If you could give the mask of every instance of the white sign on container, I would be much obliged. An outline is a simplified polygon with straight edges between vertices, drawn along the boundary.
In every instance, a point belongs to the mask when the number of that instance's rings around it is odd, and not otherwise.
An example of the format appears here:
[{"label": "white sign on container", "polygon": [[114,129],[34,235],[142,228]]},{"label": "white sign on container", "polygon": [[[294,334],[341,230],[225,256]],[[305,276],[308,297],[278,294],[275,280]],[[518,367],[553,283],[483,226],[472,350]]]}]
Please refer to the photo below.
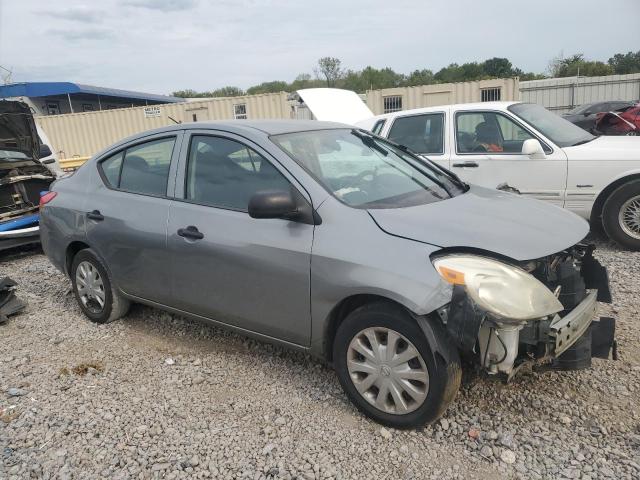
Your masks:
[{"label": "white sign on container", "polygon": [[144,107],[144,114],[145,118],[155,117],[159,117],[161,115],[161,111],[159,106],[152,106],[148,107]]}]

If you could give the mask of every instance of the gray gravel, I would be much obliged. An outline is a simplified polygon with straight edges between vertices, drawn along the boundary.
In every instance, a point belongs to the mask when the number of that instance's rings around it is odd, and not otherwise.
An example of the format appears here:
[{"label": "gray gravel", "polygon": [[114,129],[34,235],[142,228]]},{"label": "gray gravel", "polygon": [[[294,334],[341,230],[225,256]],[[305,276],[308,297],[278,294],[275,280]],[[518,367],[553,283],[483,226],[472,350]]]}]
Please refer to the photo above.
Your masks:
[{"label": "gray gravel", "polygon": [[467,374],[454,404],[439,423],[417,431],[399,431],[383,428],[360,415],[345,397],[332,371],[313,359],[149,308],[136,306],[125,319],[102,327],[85,320],[69,291],[69,283],[41,254],[15,255],[0,265],[0,272],[19,282],[19,296],[30,303],[26,311],[0,328],[0,478],[223,478],[272,479],[357,478],[423,479],[546,478],[640,478],[640,335],[638,325],[640,309],[640,253],[628,253],[608,244],[600,244],[597,256],[609,267],[615,303],[600,310],[618,317],[619,362],[595,360],[592,371],[534,374],[521,377],[508,386],[489,378]]}]

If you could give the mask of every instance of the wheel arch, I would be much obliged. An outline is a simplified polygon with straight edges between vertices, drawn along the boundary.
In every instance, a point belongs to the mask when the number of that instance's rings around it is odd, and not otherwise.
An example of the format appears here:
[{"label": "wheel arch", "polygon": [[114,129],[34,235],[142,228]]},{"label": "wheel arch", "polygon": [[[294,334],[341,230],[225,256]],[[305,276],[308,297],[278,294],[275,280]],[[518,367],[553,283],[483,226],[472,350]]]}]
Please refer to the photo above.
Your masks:
[{"label": "wheel arch", "polygon": [[65,254],[65,270],[67,275],[71,276],[71,268],[74,258],[79,251],[90,248],[90,247],[86,242],[80,241],[73,241],[67,246]]},{"label": "wheel arch", "polygon": [[351,295],[343,299],[332,308],[325,322],[325,329],[323,338],[322,355],[327,362],[333,363],[333,345],[338,328],[347,316],[359,307],[373,303],[380,302],[400,308],[404,310],[422,326],[419,319],[424,319],[429,316],[418,316],[407,307],[398,301],[384,295],[367,293],[360,293]]},{"label": "wheel arch", "polygon": [[590,216],[590,222],[592,225],[602,221],[602,214],[605,202],[616,189],[625,184],[632,181],[640,180],[640,171],[635,173],[628,173],[621,177],[616,179],[606,186],[598,195],[594,203]]}]

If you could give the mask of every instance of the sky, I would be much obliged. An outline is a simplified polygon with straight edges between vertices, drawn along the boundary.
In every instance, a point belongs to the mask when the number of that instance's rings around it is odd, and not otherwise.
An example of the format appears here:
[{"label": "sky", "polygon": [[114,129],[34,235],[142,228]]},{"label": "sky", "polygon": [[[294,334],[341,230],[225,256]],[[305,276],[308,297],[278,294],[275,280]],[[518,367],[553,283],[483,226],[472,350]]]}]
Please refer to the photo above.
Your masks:
[{"label": "sky", "polygon": [[435,71],[449,64],[505,57],[524,71],[545,72],[552,57],[582,53],[588,58],[606,61],[614,53],[640,50],[640,31],[636,20],[640,18],[640,0],[413,0],[325,0],[321,1],[247,0],[106,0],[97,1],[0,0],[0,66],[12,70],[12,81],[66,81],[164,94],[183,89],[210,90],[229,85],[245,88],[265,81],[278,80],[292,81],[300,73],[312,73],[319,57],[331,56],[340,58],[344,67],[357,70],[369,65],[379,68],[388,66],[401,73],[424,68]]}]

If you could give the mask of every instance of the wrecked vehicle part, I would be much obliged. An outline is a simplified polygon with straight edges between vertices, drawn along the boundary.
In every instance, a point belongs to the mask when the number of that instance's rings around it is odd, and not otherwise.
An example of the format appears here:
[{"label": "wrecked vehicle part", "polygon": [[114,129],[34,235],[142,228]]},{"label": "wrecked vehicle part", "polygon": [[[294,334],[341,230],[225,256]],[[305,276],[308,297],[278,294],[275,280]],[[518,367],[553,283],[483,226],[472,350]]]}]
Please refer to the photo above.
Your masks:
[{"label": "wrecked vehicle part", "polygon": [[15,290],[17,283],[9,277],[2,277],[0,280],[0,324],[6,322],[8,316],[16,314],[26,307],[26,303],[15,296]]},{"label": "wrecked vehicle part", "polygon": [[517,188],[513,187],[507,183],[505,182],[496,186],[497,191],[498,190],[516,194],[520,195],[522,193]]},{"label": "wrecked vehicle part", "polygon": [[1,101],[0,106],[0,250],[39,241],[38,216],[40,192],[48,190],[50,185],[55,179],[55,175],[39,161],[41,147],[34,120],[28,106],[20,102],[11,102]]},{"label": "wrecked vehicle part", "polygon": [[[535,319],[520,312],[520,318],[505,318],[506,311],[496,311],[494,305],[481,304],[490,297],[492,287],[497,292],[495,272],[481,272],[481,282],[490,287],[474,286],[473,271],[469,279],[463,263],[438,263],[438,258],[454,258],[445,253],[433,259],[434,265],[444,279],[453,284],[451,302],[438,312],[450,336],[463,353],[474,353],[480,364],[490,374],[504,373],[508,379],[527,366],[569,370],[589,368],[592,357],[609,358],[611,351],[616,358],[615,319],[607,317],[596,319],[598,301],[611,302],[607,271],[593,256],[594,246],[579,244],[570,249],[542,259],[520,263],[516,268],[538,280],[547,293],[557,298],[556,311],[540,309],[541,314]],[[513,294],[505,290],[500,296]]]}]

